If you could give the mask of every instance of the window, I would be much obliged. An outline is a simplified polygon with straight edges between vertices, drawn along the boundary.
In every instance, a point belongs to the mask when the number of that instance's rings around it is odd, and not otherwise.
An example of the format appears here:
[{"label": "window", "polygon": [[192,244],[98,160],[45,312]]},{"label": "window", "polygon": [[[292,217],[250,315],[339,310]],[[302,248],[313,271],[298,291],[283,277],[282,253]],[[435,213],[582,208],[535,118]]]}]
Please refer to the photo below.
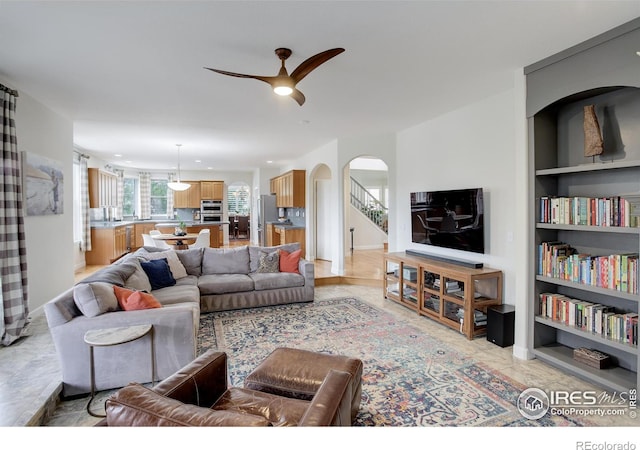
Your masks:
[{"label": "window", "polygon": [[139,211],[138,204],[138,178],[127,178],[125,177],[123,181],[123,216],[135,216],[137,211]]},{"label": "window", "polygon": [[167,216],[167,179],[151,179],[151,192],[150,196],[151,216]]},{"label": "window", "polygon": [[228,196],[227,201],[229,214],[233,215],[237,214],[242,215],[248,215],[250,212],[250,207],[249,188],[246,184],[241,183],[237,184],[232,184],[227,188]]}]

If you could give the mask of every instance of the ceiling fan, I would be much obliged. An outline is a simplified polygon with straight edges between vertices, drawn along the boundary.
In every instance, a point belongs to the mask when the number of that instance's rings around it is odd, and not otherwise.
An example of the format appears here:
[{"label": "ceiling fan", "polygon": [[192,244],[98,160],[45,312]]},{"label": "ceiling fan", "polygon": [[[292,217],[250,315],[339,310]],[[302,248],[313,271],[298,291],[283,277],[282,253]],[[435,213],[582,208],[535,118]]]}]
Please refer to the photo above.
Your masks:
[{"label": "ceiling fan", "polygon": [[285,67],[285,62],[292,52],[287,48],[277,48],[275,53],[281,61],[281,67],[277,76],[262,76],[242,74],[204,67],[207,69],[225,75],[243,78],[252,78],[269,83],[276,94],[284,96],[290,95],[301,107],[305,101],[305,96],[296,87],[297,83],[299,82],[312,71],[325,62],[346,50],[342,48],[334,48],[317,54],[305,60],[289,75]]}]

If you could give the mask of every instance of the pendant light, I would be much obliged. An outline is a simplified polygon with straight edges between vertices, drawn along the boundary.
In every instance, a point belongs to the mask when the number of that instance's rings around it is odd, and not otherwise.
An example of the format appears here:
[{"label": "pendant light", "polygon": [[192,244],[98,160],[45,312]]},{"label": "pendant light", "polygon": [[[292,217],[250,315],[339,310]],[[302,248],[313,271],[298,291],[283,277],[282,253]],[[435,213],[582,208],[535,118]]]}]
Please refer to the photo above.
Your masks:
[{"label": "pendant light", "polygon": [[187,183],[182,183],[180,180],[180,148],[182,144],[175,144],[178,148],[178,172],[177,181],[168,182],[167,185],[169,188],[175,191],[183,191],[188,189],[192,186],[191,185]]}]

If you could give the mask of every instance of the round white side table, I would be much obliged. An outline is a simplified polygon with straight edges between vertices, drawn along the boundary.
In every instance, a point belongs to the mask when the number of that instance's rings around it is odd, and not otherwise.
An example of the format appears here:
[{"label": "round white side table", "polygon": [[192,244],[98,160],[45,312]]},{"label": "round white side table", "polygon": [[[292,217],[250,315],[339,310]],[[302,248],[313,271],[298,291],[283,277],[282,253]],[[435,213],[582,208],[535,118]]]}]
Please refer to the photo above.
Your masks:
[{"label": "round white side table", "polygon": [[155,355],[154,346],[153,325],[149,324],[103,329],[90,330],[85,333],[84,340],[87,345],[89,345],[90,355],[91,385],[91,396],[87,406],[87,412],[94,417],[106,417],[106,414],[98,414],[91,411],[91,404],[95,396],[95,376],[94,347],[105,347],[119,345],[134,341],[150,334],[151,356],[151,380],[153,385],[155,378]]}]

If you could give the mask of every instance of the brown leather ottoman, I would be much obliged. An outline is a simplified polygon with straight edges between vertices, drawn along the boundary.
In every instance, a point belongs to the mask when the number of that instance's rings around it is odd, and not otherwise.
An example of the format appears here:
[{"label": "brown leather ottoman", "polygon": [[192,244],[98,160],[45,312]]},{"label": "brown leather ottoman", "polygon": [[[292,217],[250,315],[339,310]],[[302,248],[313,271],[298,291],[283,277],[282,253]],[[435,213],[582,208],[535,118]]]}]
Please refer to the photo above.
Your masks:
[{"label": "brown leather ottoman", "polygon": [[363,364],[361,360],[344,356],[321,353],[298,349],[288,348],[279,348],[274,351],[248,375],[244,382],[244,387],[250,389],[298,399],[311,400],[331,369],[347,372],[351,375],[351,390],[352,394],[351,409],[351,419],[353,423],[360,406],[362,390],[362,380]]}]

